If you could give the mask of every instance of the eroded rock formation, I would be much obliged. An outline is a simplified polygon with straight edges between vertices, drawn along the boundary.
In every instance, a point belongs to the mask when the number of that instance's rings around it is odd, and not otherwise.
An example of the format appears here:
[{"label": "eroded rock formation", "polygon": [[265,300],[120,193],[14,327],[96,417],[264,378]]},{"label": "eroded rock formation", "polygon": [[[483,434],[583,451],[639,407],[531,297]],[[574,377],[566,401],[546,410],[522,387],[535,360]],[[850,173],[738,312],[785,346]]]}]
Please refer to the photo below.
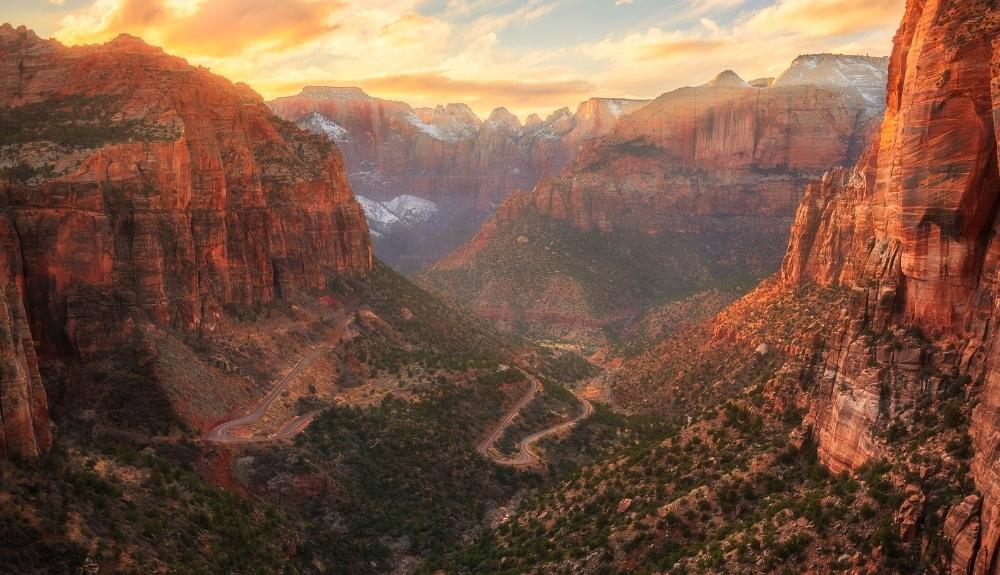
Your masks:
[{"label": "eroded rock formation", "polygon": [[[796,209],[802,188],[832,166],[853,164],[877,128],[883,106],[881,97],[872,102],[856,96],[854,84],[836,85],[833,79],[823,83],[811,75],[795,75],[795,69],[806,65],[801,58],[777,81],[768,88],[751,87],[731,71],[726,71],[704,86],[685,88],[662,95],[652,103],[623,118],[607,136],[587,144],[573,169],[560,177],[543,181],[528,198],[520,197],[505,211],[515,215],[519,207],[571,222],[581,229],[597,229],[608,232],[618,227],[636,228],[648,234],[689,228],[693,231],[720,225],[715,219],[739,217],[790,217]],[[875,84],[885,83],[878,70],[885,68],[882,59],[828,56],[850,70],[863,66]]]},{"label": "eroded rock formation", "polygon": [[0,459],[8,456],[33,457],[46,450],[51,444],[51,432],[47,411],[47,400],[40,376],[33,342],[23,304],[23,282],[18,236],[4,215],[0,217],[0,307]]},{"label": "eroded rock formation", "polygon": [[[820,457],[833,471],[856,468],[892,448],[882,435],[891,422],[913,420],[916,400],[934,396],[951,381],[970,381],[966,397],[979,399],[968,430],[974,447],[972,473],[983,500],[968,498],[949,512],[944,532],[954,543],[952,573],[996,574],[1000,569],[997,556],[1000,531],[1000,363],[996,358],[1000,339],[993,320],[998,312],[997,281],[1000,247],[997,243],[1000,178],[998,167],[997,124],[1000,116],[1000,11],[994,3],[983,1],[911,0],[896,38],[890,64],[888,106],[879,140],[854,170],[833,171],[808,188],[796,218],[781,277],[790,284],[806,281],[847,286],[856,293],[841,330],[827,344],[820,394],[811,407]],[[874,333],[891,333],[890,341],[878,340]]]},{"label": "eroded rock formation", "polygon": [[436,217],[424,222],[387,226],[381,213],[368,213],[380,257],[398,269],[416,271],[434,262],[472,236],[478,226],[511,190],[533,187],[540,177],[556,174],[575,159],[583,142],[609,132],[619,118],[649,102],[644,100],[594,98],[580,104],[575,113],[564,107],[543,119],[534,114],[524,123],[504,108],[495,109],[484,122],[463,104],[414,109],[406,104],[374,98],[355,88],[306,87],[296,96],[280,98],[268,104],[277,115],[336,142],[343,151],[349,179],[356,194],[365,199],[383,203],[405,196],[433,203]]},{"label": "eroded rock formation", "polygon": [[[352,195],[339,153],[327,139],[305,133],[272,115],[261,98],[245,85],[237,85],[126,35],[106,44],[69,48],[5,24],[0,30],[0,204],[4,216],[5,294],[8,340],[2,351],[20,371],[3,377],[29,397],[39,388],[26,323],[41,353],[84,357],[115,350],[140,321],[186,330],[215,330],[229,305],[250,306],[265,304],[291,290],[324,287],[329,274],[368,270],[373,262],[363,210]],[[16,395],[3,394],[6,442],[20,441],[29,452],[23,431],[12,437],[7,421],[43,420],[45,402],[40,397],[30,413]],[[43,429],[37,428],[35,444],[47,444]]]},{"label": "eroded rock formation", "polygon": [[466,104],[450,104],[433,108],[413,108],[406,104],[372,97],[357,88],[311,86],[303,89],[299,95],[275,99],[268,104],[277,115],[336,141],[342,150],[351,182],[358,195],[384,201],[406,193],[455,207],[489,210],[513,189],[532,187],[540,176],[555,174],[574,159],[580,142],[609,132],[619,117],[649,102],[641,100],[595,98],[580,104],[575,114],[566,108],[555,111],[544,120],[534,114],[525,125],[505,108],[495,109],[484,122]]}]

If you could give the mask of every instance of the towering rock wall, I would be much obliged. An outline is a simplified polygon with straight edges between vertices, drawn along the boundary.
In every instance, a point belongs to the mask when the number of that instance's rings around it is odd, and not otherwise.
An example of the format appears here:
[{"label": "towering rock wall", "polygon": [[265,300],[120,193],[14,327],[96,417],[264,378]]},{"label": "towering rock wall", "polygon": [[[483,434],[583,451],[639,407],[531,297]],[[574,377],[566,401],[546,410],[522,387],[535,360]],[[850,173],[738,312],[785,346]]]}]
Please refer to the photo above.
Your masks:
[{"label": "towering rock wall", "polygon": [[[43,420],[44,400],[38,399],[30,413],[16,395],[39,395],[30,334],[43,354],[67,354],[86,357],[116,349],[140,320],[189,330],[216,329],[227,305],[262,305],[291,290],[324,287],[328,274],[369,270],[372,264],[370,242],[363,211],[352,195],[339,153],[327,139],[305,133],[272,115],[260,97],[246,86],[234,84],[125,35],[103,46],[67,47],[6,25],[0,28],[0,201],[5,223],[5,296],[8,338],[1,351],[19,371],[4,374],[5,390],[3,412],[8,446],[26,435],[9,431],[7,421]],[[37,446],[48,440],[36,429]]]},{"label": "towering rock wall", "polygon": [[[804,281],[850,286],[856,295],[839,334],[829,342],[821,391],[811,410],[821,459],[834,470],[853,469],[892,448],[877,435],[892,419],[915,417],[910,400],[942,385],[941,378],[969,378],[968,395],[980,399],[969,426],[974,448],[972,472],[983,501],[967,501],[953,509],[945,529],[955,542],[954,573],[994,574],[999,573],[1000,499],[1000,363],[996,358],[1000,341],[995,325],[1000,248],[997,243],[999,185],[997,127],[1000,114],[1000,11],[992,1],[910,0],[897,36],[890,66],[888,106],[878,142],[853,171],[836,171],[809,187],[797,215],[781,276],[789,285]],[[907,329],[920,329],[928,343],[903,349],[873,340],[871,332],[901,334]]]},{"label": "towering rock wall", "polygon": [[39,373],[35,351],[23,303],[23,281],[17,233],[5,217],[0,217],[0,458],[11,456],[34,457],[47,449],[51,444],[51,432],[47,411],[47,400]]},{"label": "towering rock wall", "polygon": [[406,104],[370,97],[359,88],[305,87],[299,95],[276,99],[268,104],[277,115],[336,141],[343,151],[351,183],[358,194],[376,200],[388,200],[405,193],[457,208],[488,210],[514,189],[532,187],[541,175],[555,174],[575,158],[578,146],[584,140],[607,133],[619,117],[644,105],[648,101],[596,98],[580,104],[575,115],[568,109],[558,110],[545,119],[533,115],[524,125],[506,109],[495,109],[485,121],[479,119],[468,106],[461,104],[415,109]]},{"label": "towering rock wall", "polygon": [[[803,187],[832,166],[852,164],[877,127],[883,108],[884,90],[868,89],[870,100],[857,95],[856,87],[830,79],[822,84],[813,75],[795,74],[795,68],[810,66],[800,58],[780,80],[765,88],[752,87],[728,70],[706,85],[672,91],[619,121],[607,136],[587,143],[574,166],[562,176],[543,181],[528,198],[518,198],[504,211],[516,215],[519,206],[571,223],[582,230],[597,229],[608,232],[623,227],[654,234],[670,230],[703,231],[728,225],[721,220],[734,217],[791,218]],[[869,84],[884,84],[884,59],[824,56],[860,76],[869,75]]]}]

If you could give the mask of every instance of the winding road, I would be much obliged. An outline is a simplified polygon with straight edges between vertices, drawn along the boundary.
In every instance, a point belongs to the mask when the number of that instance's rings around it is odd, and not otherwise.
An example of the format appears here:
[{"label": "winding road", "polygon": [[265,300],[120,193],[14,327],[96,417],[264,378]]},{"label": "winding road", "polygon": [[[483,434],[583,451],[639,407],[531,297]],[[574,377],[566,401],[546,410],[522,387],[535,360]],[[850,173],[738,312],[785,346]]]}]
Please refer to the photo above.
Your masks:
[{"label": "winding road", "polygon": [[577,396],[582,406],[582,411],[577,417],[570,421],[562,423],[529,435],[520,440],[517,445],[518,453],[511,457],[496,456],[492,453],[495,444],[521,411],[535,396],[542,386],[538,379],[521,368],[517,367],[531,382],[531,388],[505,416],[498,425],[476,448],[479,453],[492,459],[497,463],[502,465],[523,467],[535,465],[540,461],[540,457],[531,450],[532,446],[542,439],[569,429],[593,414],[594,408],[590,401]]},{"label": "winding road", "polygon": [[289,439],[302,432],[322,410],[316,410],[297,416],[285,424],[272,434],[260,436],[236,436],[237,430],[250,426],[259,421],[293,381],[323,353],[339,343],[346,336],[346,328],[354,320],[353,316],[341,311],[338,315],[339,322],[332,342],[313,347],[310,352],[300,359],[295,365],[259,403],[251,412],[243,416],[217,425],[206,434],[205,440],[218,443],[251,443]]}]

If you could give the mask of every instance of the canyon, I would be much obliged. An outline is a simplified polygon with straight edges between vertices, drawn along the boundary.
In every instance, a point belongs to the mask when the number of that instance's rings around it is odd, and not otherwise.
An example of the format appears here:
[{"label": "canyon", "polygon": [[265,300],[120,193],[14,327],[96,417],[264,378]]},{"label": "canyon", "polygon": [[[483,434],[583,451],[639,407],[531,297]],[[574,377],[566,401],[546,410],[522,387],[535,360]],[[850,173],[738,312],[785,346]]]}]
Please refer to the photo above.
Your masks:
[{"label": "canyon", "polygon": [[533,114],[523,123],[505,108],[494,109],[484,121],[465,104],[450,104],[433,108],[413,108],[407,104],[372,97],[358,88],[344,87],[307,86],[296,96],[282,97],[267,103],[276,115],[310,131],[330,138],[342,151],[351,187],[364,200],[384,203],[412,197],[432,204],[437,212],[432,219],[416,222],[399,221],[401,214],[390,211],[386,220],[380,207],[377,214],[369,213],[380,257],[402,271],[417,271],[460,245],[512,190],[532,187],[543,176],[557,174],[575,158],[582,143],[609,132],[619,118],[649,103],[643,100],[593,98],[579,104],[575,112],[563,107],[543,119]]},{"label": "canyon", "polygon": [[[778,79],[747,82],[728,69],[706,85],[671,91],[619,120],[607,135],[586,142],[577,158],[561,175],[544,179],[530,191],[513,191],[471,241],[417,276],[424,285],[466,303],[485,316],[506,316],[504,325],[529,331],[547,326],[544,318],[577,309],[575,324],[588,325],[598,318],[624,319],[669,293],[631,295],[623,283],[620,301],[601,301],[583,294],[593,289],[586,284],[623,282],[622,276],[636,277],[635,282],[686,293],[733,281],[753,281],[778,269],[789,227],[803,188],[830,168],[854,163],[876,132],[884,109],[886,59],[824,54],[801,56]],[[569,235],[613,246],[607,258],[588,264],[597,273],[576,273],[572,258],[556,259],[527,279],[515,276],[525,260],[540,259],[555,237]],[[651,267],[638,262],[621,271],[620,261],[653,260]],[[546,330],[551,335],[566,334],[573,326]]]},{"label": "canyon", "polygon": [[54,565],[90,572],[794,573],[932,573],[1000,575],[1000,291],[1000,12],[994,0],[908,0],[889,57],[803,54],[777,77],[746,81],[733,71],[648,101],[597,98],[524,123],[502,108],[482,121],[464,104],[418,108],[369,96],[359,89],[314,86],[274,102],[128,34],[103,44],[68,47],[20,27],[0,26],[0,505],[0,571],[49,573]]},{"label": "canyon", "polygon": [[[486,540],[505,565],[538,567],[522,532],[540,523],[559,535],[559,549],[576,553],[566,562],[578,569],[647,565],[684,572],[779,572],[783,557],[795,556],[801,572],[934,572],[971,575],[1000,573],[997,475],[1000,399],[996,362],[997,264],[998,131],[997,50],[1000,16],[995,3],[909,0],[889,59],[886,116],[853,167],[834,168],[807,185],[795,210],[788,246],[778,273],[707,320],[694,318],[689,326],[672,322],[692,315],[658,308],[629,333],[651,339],[634,350],[595,353],[596,360],[613,363],[609,386],[618,408],[676,422],[678,433],[634,455],[610,458],[531,502]],[[612,232],[629,226],[660,234],[652,201],[628,210],[577,191],[571,181],[514,197],[476,241],[451,257],[464,266],[496,236],[508,212],[516,219],[537,210],[582,229]],[[672,225],[698,226],[699,208],[693,193],[666,211],[688,215]],[[777,514],[754,503],[763,488],[773,500],[799,500]],[[497,563],[458,551],[451,566],[489,568]],[[594,547],[594,528],[609,530],[608,547]],[[655,108],[655,102],[619,124],[616,133]],[[809,475],[813,459],[828,476]],[[857,543],[866,536],[881,542],[867,548]],[[706,302],[678,300],[689,309]],[[610,520],[588,522],[583,512]],[[780,480],[770,487],[767,469]],[[807,511],[813,497],[818,513]],[[726,73],[722,83],[738,82]]]}]

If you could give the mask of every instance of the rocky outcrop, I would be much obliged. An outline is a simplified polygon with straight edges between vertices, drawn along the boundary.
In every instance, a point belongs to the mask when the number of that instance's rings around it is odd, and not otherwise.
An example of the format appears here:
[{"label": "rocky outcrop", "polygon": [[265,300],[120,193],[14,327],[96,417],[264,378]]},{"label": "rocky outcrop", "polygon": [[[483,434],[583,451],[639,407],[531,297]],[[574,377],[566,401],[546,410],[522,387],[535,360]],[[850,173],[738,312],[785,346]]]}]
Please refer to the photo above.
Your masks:
[{"label": "rocky outcrop", "polygon": [[943,528],[944,535],[952,544],[952,559],[949,572],[954,575],[967,575],[973,566],[973,560],[976,554],[979,541],[980,524],[979,515],[981,508],[981,498],[977,495],[970,495],[954,506],[949,510]]},{"label": "rocky outcrop", "polygon": [[374,98],[355,88],[306,87],[296,96],[280,98],[268,104],[277,115],[336,142],[344,154],[348,176],[356,193],[375,202],[388,202],[405,194],[435,203],[441,213],[433,223],[401,234],[382,234],[375,239],[381,257],[400,269],[420,269],[458,246],[511,190],[532,187],[541,177],[556,174],[574,160],[582,143],[609,132],[619,118],[649,102],[641,100],[595,98],[579,104],[575,114],[566,108],[555,111],[544,120],[533,114],[524,125],[508,109],[495,109],[485,121],[478,118],[467,105],[461,104],[415,109],[406,104]]},{"label": "rocky outcrop", "polygon": [[[9,243],[15,277],[23,277],[24,312],[41,353],[87,357],[116,349],[140,320],[187,330],[216,330],[230,305],[261,306],[293,290],[324,287],[329,274],[365,271],[373,264],[368,232],[362,209],[352,195],[339,153],[328,140],[308,134],[272,115],[259,95],[126,35],[104,45],[67,48],[54,41],[40,39],[29,30],[0,27],[0,150],[0,205],[17,238]],[[6,289],[8,310],[19,310],[14,292]],[[27,363],[31,364],[29,345],[22,345]]]},{"label": "rocky outcrop", "polygon": [[[993,2],[930,0],[910,0],[890,60],[888,105],[879,140],[854,170],[833,172],[808,188],[797,215],[781,278],[792,286],[803,281],[842,285],[855,291],[854,302],[837,337],[829,342],[823,369],[827,380],[812,408],[820,458],[833,469],[855,469],[893,446],[877,436],[890,420],[911,417],[899,405],[927,395],[927,385],[936,386],[937,377],[966,378],[973,383],[965,392],[981,396],[969,428],[975,454],[970,465],[982,500],[978,515],[971,502],[951,511],[944,530],[955,546],[952,573],[996,574],[1000,568],[997,557],[1000,528],[1000,363],[996,359],[1000,339],[993,319],[998,310],[996,283],[1000,253],[997,242],[1000,177],[997,140],[1000,103],[1000,49],[995,40],[1000,32],[1000,11]],[[876,342],[871,333],[890,333],[901,346]],[[903,333],[918,329],[925,341],[907,340]],[[877,390],[879,403],[871,402]]]}]

